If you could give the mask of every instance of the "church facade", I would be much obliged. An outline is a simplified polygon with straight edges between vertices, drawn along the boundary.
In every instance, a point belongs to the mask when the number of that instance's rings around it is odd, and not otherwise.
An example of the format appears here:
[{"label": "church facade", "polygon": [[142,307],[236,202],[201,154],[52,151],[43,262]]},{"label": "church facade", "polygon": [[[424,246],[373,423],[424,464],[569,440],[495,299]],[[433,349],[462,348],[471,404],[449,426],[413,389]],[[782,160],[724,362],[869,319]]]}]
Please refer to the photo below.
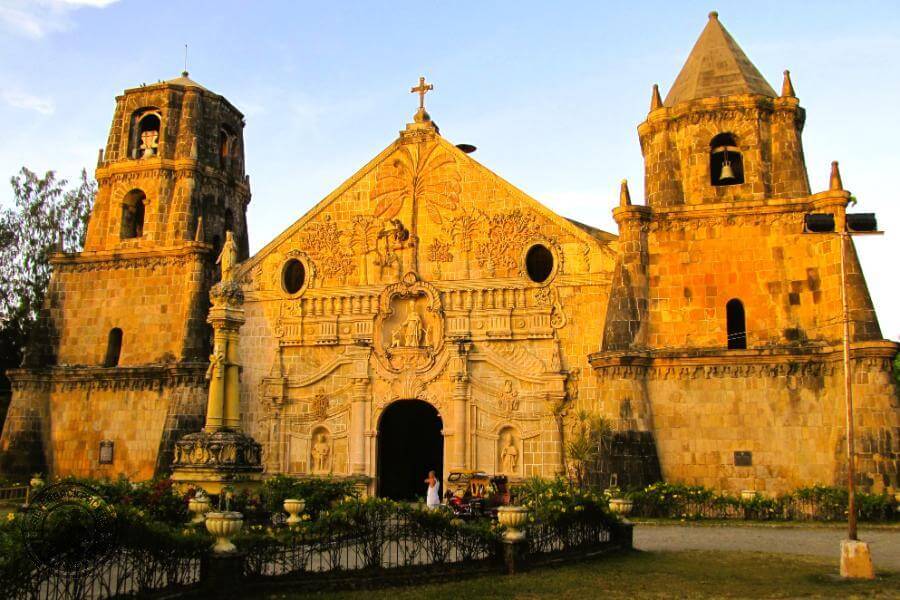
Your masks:
[{"label": "church facade", "polygon": [[[478,469],[518,479],[567,471],[566,445],[582,411],[605,417],[616,432],[620,484],[644,484],[658,478],[735,491],[750,489],[774,494],[812,483],[839,484],[846,473],[842,356],[840,242],[837,236],[804,234],[804,215],[828,211],[841,225],[849,199],[835,164],[826,191],[811,191],[800,138],[805,116],[786,72],[781,93],[774,91],[713,14],[665,100],[654,87],[648,118],[637,128],[645,163],[645,204],[633,203],[624,182],[615,214],[617,236],[557,215],[474,160],[470,148],[447,141],[423,106],[429,86],[419,80],[420,106],[412,122],[382,152],[251,258],[246,250],[249,180],[243,171],[242,115],[224,99],[186,77],[130,90],[118,99],[109,141],[96,169],[99,188],[83,253],[57,255],[39,335],[22,368],[9,373],[15,391],[0,443],[0,469],[86,475],[147,477],[169,471],[176,440],[203,424],[211,347],[206,319],[220,245],[232,231],[240,262],[234,269],[243,297],[239,352],[241,428],[261,445],[265,474],[365,476],[371,492],[401,498],[430,471]],[[900,459],[900,405],[890,366],[899,346],[883,339],[852,244],[847,265],[860,484],[871,489],[897,488]]]}]

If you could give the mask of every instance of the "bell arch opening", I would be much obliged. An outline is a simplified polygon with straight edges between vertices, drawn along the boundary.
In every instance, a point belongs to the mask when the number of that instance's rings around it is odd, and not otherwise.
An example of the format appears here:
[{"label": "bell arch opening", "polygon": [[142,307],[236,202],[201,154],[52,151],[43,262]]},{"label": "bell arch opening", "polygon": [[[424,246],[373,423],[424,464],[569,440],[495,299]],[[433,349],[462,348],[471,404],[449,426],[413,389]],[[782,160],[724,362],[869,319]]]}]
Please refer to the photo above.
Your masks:
[{"label": "bell arch opening", "polygon": [[741,151],[733,135],[729,133],[723,133],[714,137],[710,143],[710,184],[717,187],[744,184],[744,171]]},{"label": "bell arch opening", "polygon": [[432,405],[420,400],[402,400],[393,403],[384,410],[379,422],[377,442],[377,495],[397,500],[424,500],[427,488],[425,481],[429,471],[434,470],[439,481],[443,482],[443,457],[444,443],[442,431],[443,425],[440,415]]}]

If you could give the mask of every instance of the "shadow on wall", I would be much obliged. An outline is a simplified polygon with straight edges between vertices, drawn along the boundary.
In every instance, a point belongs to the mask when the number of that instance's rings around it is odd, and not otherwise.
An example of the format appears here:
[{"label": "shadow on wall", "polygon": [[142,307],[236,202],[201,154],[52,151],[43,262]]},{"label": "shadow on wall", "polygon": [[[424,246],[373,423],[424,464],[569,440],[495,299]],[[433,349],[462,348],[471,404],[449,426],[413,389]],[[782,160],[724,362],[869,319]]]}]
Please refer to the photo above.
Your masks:
[{"label": "shadow on wall", "polygon": [[651,432],[631,430],[613,433],[609,451],[600,457],[588,474],[588,485],[604,488],[616,486],[624,490],[641,489],[662,480],[659,460],[654,437]]}]

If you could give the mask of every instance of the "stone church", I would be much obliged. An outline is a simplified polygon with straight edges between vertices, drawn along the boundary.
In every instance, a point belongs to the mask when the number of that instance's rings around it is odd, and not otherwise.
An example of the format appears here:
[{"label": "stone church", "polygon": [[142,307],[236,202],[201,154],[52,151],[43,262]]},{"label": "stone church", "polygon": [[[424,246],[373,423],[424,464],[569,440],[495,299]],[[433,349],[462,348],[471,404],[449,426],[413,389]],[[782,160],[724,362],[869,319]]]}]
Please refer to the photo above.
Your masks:
[{"label": "stone church", "polygon": [[[127,90],[117,98],[110,134],[95,171],[99,187],[82,253],[56,253],[40,329],[21,368],[8,373],[15,390],[0,442],[0,467],[5,471],[145,478],[170,472],[176,440],[204,426],[210,362],[217,359],[207,318],[219,271],[215,263],[226,237],[234,238],[241,301],[240,350],[231,362],[240,391],[239,413],[226,418],[259,443],[264,474],[364,476],[371,492],[399,498],[420,487],[427,470],[479,469],[517,479],[566,472],[566,441],[581,410],[606,417],[615,431],[613,474],[622,486],[662,479],[734,491],[751,489],[773,494],[816,483],[839,484],[846,473],[842,352],[840,241],[836,236],[804,234],[805,214],[828,212],[842,225],[849,196],[834,165],[822,192],[810,189],[801,138],[805,117],[787,72],[777,94],[713,14],[664,100],[654,85],[647,119],[637,127],[645,165],[645,202],[632,202],[625,182],[612,209],[619,233],[608,233],[556,214],[473,159],[473,147],[446,140],[423,104],[429,85],[419,80],[419,109],[399,137],[256,254],[249,257],[246,212],[251,196],[243,159],[243,115],[223,97],[183,77]],[[900,406],[890,367],[899,345],[883,339],[852,244],[847,269],[860,484],[871,489],[897,488],[900,462]]]}]

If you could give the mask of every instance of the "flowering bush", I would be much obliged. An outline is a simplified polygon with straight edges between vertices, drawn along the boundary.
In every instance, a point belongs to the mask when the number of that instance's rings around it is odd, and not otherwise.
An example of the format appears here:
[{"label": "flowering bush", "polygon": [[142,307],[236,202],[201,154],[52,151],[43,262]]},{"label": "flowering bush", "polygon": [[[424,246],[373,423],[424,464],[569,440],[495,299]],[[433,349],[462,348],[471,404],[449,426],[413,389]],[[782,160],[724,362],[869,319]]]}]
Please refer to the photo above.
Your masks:
[{"label": "flowering bush", "polygon": [[[760,520],[789,520],[793,519],[834,520],[845,520],[848,512],[848,494],[845,488],[819,485],[797,489],[793,493],[770,497],[758,494],[748,499],[718,493],[701,486],[690,486],[660,482],[630,494],[634,502],[633,514],[644,517],[689,519],[716,518],[722,519],[737,518]],[[876,521],[891,520],[900,515],[895,501],[887,494],[856,493],[859,520]]]},{"label": "flowering bush", "polygon": [[60,482],[76,483],[90,487],[109,504],[114,506],[133,507],[138,510],[148,519],[174,525],[179,525],[188,519],[187,501],[193,494],[186,495],[179,492],[174,488],[172,480],[164,478],[150,480],[142,482],[132,482],[123,476],[113,480],[70,477],[63,478]]},{"label": "flowering bush", "polygon": [[560,477],[551,480],[534,477],[514,487],[511,492],[513,503],[528,508],[530,512],[529,521],[553,525],[560,525],[573,520],[588,519],[611,525],[619,522],[608,510],[608,497],[589,490],[583,490],[573,485],[567,480]]}]

